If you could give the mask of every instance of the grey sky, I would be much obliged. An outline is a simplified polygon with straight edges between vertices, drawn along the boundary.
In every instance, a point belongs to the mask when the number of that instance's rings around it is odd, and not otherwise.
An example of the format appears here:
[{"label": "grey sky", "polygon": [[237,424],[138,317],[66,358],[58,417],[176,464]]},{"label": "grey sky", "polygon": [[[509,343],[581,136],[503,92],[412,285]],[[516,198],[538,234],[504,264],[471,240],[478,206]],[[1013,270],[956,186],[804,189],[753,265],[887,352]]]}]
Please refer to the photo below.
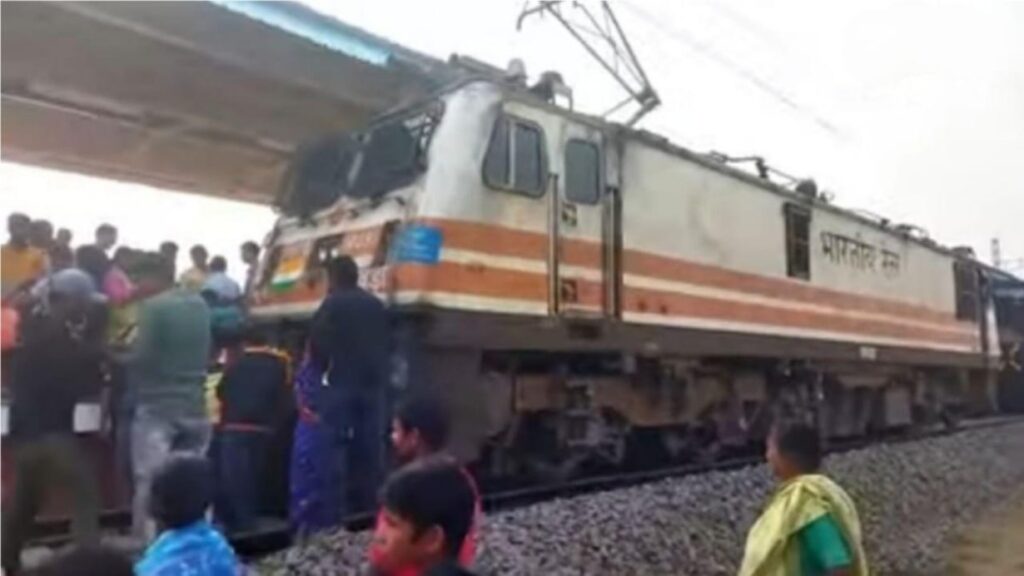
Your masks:
[{"label": "grey sky", "polygon": [[[618,0],[613,5],[665,104],[640,125],[697,150],[718,150],[737,155],[760,154],[786,173],[813,177],[844,206],[869,210],[896,221],[917,223],[946,245],[969,244],[987,261],[991,237],[1000,236],[1005,258],[1024,258],[1024,168],[1024,33],[1024,2],[1004,2],[747,0]],[[443,58],[456,51],[503,66],[512,56],[524,59],[532,76],[546,69],[559,70],[574,88],[578,108],[596,113],[620,100],[622,93],[551,18],[528,21],[521,33],[514,30],[521,0],[432,0],[428,2],[377,0],[373,2],[308,2],[319,10],[410,47]],[[20,209],[73,225],[81,238],[99,219],[116,219],[84,199],[97,189],[120,201],[119,219],[132,242],[145,246],[171,236],[183,244],[201,240],[229,251],[243,238],[260,237],[272,220],[269,210],[173,194],[155,202],[146,187],[109,183],[0,164],[7,192],[0,195],[0,209]],[[188,226],[167,217],[167,206],[199,225]]]},{"label": "grey sky", "polygon": [[[1024,257],[1024,168],[1024,33],[1024,2],[857,1],[759,0],[620,0],[612,3],[665,104],[640,124],[697,150],[718,150],[737,155],[758,153],[786,172],[816,178],[821,186],[836,193],[836,203],[922,226],[944,245],[970,244],[986,260],[992,236],[1001,237],[1004,257]],[[320,10],[440,58],[459,51],[503,66],[511,57],[523,57],[531,74],[556,68],[574,88],[578,106],[591,112],[607,109],[622,94],[552,18],[528,21],[520,33],[514,29],[521,1],[436,0],[413,3],[379,1],[370,3],[310,2]],[[772,91],[759,87],[758,82],[771,84]]]}]

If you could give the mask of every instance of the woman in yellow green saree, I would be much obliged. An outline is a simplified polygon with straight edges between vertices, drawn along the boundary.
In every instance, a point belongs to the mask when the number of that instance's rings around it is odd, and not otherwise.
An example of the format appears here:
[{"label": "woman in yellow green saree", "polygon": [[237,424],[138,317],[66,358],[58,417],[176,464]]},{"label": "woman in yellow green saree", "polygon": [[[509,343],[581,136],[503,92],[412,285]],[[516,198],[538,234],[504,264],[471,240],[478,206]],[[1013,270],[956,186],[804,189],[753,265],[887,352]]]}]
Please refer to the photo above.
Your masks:
[{"label": "woman in yellow green saree", "polygon": [[767,442],[767,463],[780,483],[762,513],[749,532],[739,576],[867,576],[869,572],[862,544],[860,523],[852,499],[840,486],[819,472],[822,456],[818,431],[813,427],[802,424],[778,424],[772,429]]}]

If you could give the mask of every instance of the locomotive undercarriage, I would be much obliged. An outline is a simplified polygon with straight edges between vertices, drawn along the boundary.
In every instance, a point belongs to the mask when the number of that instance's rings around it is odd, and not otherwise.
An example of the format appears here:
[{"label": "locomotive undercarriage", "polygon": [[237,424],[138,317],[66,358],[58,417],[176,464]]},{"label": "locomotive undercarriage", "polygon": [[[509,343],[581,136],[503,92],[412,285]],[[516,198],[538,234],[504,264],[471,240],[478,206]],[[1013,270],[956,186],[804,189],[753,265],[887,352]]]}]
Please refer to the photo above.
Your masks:
[{"label": "locomotive undercarriage", "polygon": [[[775,418],[799,419],[817,426],[825,442],[921,428],[935,424],[954,426],[962,416],[993,412],[994,383],[985,367],[920,366],[843,360],[711,355],[645,354],[636,350],[610,352],[599,331],[588,335],[586,341],[546,340],[540,332],[530,337],[463,318],[446,329],[436,318],[406,314],[398,329],[393,383],[398,395],[410,389],[429,387],[447,403],[453,419],[449,450],[465,461],[477,461],[481,473],[495,477],[565,478],[589,467],[645,466],[711,461],[733,453],[759,449]],[[537,344],[531,351],[514,345],[526,341]]]},{"label": "locomotive undercarriage", "polygon": [[811,365],[803,362],[722,358],[713,360],[665,359],[585,355],[551,355],[541,360],[534,355],[505,352],[484,356],[489,388],[504,387],[499,406],[490,406],[492,415],[505,411],[505,425],[484,443],[483,459],[494,476],[525,474],[565,477],[588,465],[619,466],[637,464],[705,462],[761,444],[775,418],[797,419],[817,425],[825,442],[918,427],[938,422],[953,426],[967,408],[964,375],[950,370],[919,371],[900,367],[885,368],[844,365]]}]

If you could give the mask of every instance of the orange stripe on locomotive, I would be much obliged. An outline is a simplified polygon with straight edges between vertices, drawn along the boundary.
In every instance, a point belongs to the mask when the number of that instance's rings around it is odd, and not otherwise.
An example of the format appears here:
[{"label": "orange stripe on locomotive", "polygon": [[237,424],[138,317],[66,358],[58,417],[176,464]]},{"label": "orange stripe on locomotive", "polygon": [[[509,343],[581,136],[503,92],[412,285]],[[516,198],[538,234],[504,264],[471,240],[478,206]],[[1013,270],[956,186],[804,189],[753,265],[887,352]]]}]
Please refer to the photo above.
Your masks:
[{"label": "orange stripe on locomotive", "polygon": [[[970,323],[957,322],[952,314],[907,303],[809,286],[797,282],[762,276],[629,249],[623,252],[623,272],[628,275],[696,287],[710,294],[689,294],[671,290],[631,285],[627,278],[623,285],[622,313],[679,319],[714,320],[914,341],[969,348],[978,345],[977,329]],[[425,302],[459,309],[459,295],[494,299],[494,313],[505,313],[500,300],[547,303],[549,285],[545,267],[549,241],[546,234],[476,222],[442,219],[421,219],[412,223],[439,228],[443,238],[441,261],[436,264],[397,263],[375,272],[383,276],[376,288],[383,294],[420,295]],[[560,263],[600,273],[603,259],[600,243],[573,239],[562,240]],[[286,292],[266,294],[257,304],[317,303],[326,291],[322,282],[300,282]],[[598,282],[579,280],[576,304],[600,309],[604,289]],[[345,235],[373,240],[360,243],[353,256],[375,254],[384,238],[378,226],[353,231]],[[535,266],[536,270],[513,270],[488,261],[488,256],[513,257]],[[480,258],[477,262],[445,261],[445,251],[459,250]],[[752,297],[761,301],[738,301],[729,294]]]}]

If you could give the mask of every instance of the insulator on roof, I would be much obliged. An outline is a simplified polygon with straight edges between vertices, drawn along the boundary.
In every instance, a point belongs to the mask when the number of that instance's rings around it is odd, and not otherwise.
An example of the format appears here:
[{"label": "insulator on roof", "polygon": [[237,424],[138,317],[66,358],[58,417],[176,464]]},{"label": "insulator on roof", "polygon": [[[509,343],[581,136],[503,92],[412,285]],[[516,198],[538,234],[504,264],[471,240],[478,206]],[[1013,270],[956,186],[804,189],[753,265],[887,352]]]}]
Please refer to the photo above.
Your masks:
[{"label": "insulator on roof", "polygon": [[573,97],[571,88],[565,83],[560,73],[553,71],[546,71],[541,76],[540,80],[530,88],[530,92],[550,103],[555,103],[556,96],[561,96],[565,98],[569,101],[569,107],[572,108],[572,101]]},{"label": "insulator on roof", "polygon": [[505,76],[508,81],[519,84],[525,84],[527,76],[526,68],[524,62],[518,58],[514,58],[509,61],[509,63],[506,69]]},{"label": "insulator on roof", "polygon": [[816,198],[818,195],[818,188],[816,182],[812,179],[805,179],[798,182],[795,187],[796,192],[811,198]]},{"label": "insulator on roof", "polygon": [[952,252],[957,256],[971,259],[975,259],[976,255],[974,249],[969,246],[957,246],[952,248]]}]

